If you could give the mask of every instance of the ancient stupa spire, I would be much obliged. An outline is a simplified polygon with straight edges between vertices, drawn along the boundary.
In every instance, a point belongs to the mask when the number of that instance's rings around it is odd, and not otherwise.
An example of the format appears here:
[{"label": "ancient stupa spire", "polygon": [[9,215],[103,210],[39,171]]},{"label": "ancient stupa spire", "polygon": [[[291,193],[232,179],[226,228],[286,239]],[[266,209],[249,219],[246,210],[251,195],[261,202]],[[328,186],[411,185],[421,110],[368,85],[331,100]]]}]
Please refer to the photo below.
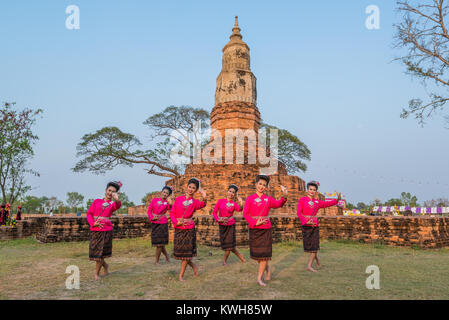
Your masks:
[{"label": "ancient stupa spire", "polygon": [[241,30],[238,23],[238,16],[235,16],[235,23],[233,27],[229,42],[223,47],[222,69],[217,78],[217,82],[215,98],[215,105],[224,102],[236,101],[245,102],[256,105],[257,98],[256,87],[256,79],[250,68],[250,49],[246,43],[242,39]]},{"label": "ancient stupa spire", "polygon": [[234,38],[239,38],[240,40],[242,39],[242,35],[240,34],[240,30],[241,30],[239,26],[238,25],[238,16],[235,16],[235,24],[233,29],[232,30],[233,32],[231,36],[230,37],[231,41]]}]

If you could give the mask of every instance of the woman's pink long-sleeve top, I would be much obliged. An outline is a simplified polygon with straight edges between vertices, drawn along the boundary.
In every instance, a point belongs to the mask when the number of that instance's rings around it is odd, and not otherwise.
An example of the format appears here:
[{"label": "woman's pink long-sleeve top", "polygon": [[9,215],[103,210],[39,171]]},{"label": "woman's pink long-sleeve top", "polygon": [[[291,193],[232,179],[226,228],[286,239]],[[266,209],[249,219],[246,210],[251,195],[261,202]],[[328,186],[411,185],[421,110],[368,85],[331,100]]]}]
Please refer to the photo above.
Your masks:
[{"label": "woman's pink long-sleeve top", "polygon": [[[113,212],[117,210],[121,207],[121,201],[115,202],[112,201],[108,202],[103,199],[96,199],[91,205],[87,212],[87,220],[90,226],[90,231],[109,231],[113,230],[113,225],[109,218],[113,213]],[[104,226],[102,228],[98,227],[93,227],[96,220]]]},{"label": "woman's pink long-sleeve top", "polygon": [[[319,209],[329,207],[337,204],[338,200],[336,199],[324,201],[316,199],[312,199],[307,196],[299,199],[297,209],[297,215],[300,220],[302,225],[313,226],[318,226],[318,219],[316,215]],[[314,224],[306,224],[311,218],[313,223]]]},{"label": "woman's pink long-sleeve top", "polygon": [[[248,221],[250,229],[267,229],[271,228],[271,223],[268,218],[269,212],[271,208],[277,208],[281,207],[285,204],[287,200],[283,197],[277,200],[270,196],[263,194],[260,198],[256,193],[246,198],[246,199],[243,211],[243,217]],[[257,218],[260,215],[261,218],[267,218],[267,221],[263,224],[256,226]]]},{"label": "woman's pink long-sleeve top", "polygon": [[[208,201],[202,201],[198,199],[195,199],[192,197],[181,196],[176,198],[171,209],[170,214],[170,218],[173,224],[174,228],[181,229],[192,229],[195,225],[192,219],[193,215],[195,211],[205,207]],[[178,219],[185,218],[185,223],[181,226],[177,226]]]},{"label": "woman's pink long-sleeve top", "polygon": [[[234,211],[240,212],[242,209],[237,202],[231,201],[233,200],[224,199],[220,199],[216,204],[213,211],[213,214],[215,221],[219,223],[219,225],[228,226],[235,224],[235,220],[233,216]],[[224,217],[229,218],[227,222],[228,223],[224,223],[218,222],[218,219],[222,217]]]},{"label": "woman's pink long-sleeve top", "polygon": [[[170,208],[170,206],[167,200],[166,199],[158,198],[154,198],[149,205],[147,213],[151,223],[158,224],[164,224],[168,223],[168,220],[165,214]],[[151,220],[155,217],[153,216],[161,216],[156,220]]]}]

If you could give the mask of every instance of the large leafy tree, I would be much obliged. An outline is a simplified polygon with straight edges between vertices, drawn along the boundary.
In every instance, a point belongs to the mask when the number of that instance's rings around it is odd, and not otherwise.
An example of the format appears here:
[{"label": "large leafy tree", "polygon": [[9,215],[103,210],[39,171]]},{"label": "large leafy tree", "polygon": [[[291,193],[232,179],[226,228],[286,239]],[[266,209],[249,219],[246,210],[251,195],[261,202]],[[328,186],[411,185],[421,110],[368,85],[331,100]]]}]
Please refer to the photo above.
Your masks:
[{"label": "large leafy tree", "polygon": [[142,204],[145,205],[147,204],[148,199],[149,199],[156,194],[160,192],[158,191],[154,191],[146,193],[142,199],[141,200]]},{"label": "large leafy tree", "polygon": [[418,206],[418,200],[416,195],[411,195],[411,193],[407,192],[402,192],[401,195],[401,200],[403,204],[403,205],[410,206]]},{"label": "large leafy tree", "polygon": [[67,195],[67,199],[66,201],[69,207],[74,211],[75,211],[77,207],[78,207],[82,204],[84,200],[84,196],[81,194],[77,192],[68,192]]},{"label": "large leafy tree", "polygon": [[48,199],[47,197],[39,197],[27,195],[22,198],[19,202],[21,204],[23,212],[30,213],[38,213],[43,212],[43,208],[45,204],[45,202],[49,200]]},{"label": "large leafy tree", "polygon": [[[183,174],[186,165],[194,160],[196,150],[200,149],[209,142],[208,130],[210,126],[209,113],[204,109],[185,106],[178,107],[170,106],[159,113],[152,115],[143,123],[150,131],[153,145],[145,146],[136,136],[122,131],[116,127],[105,127],[95,132],[84,135],[77,147],[77,156],[81,158],[72,170],[76,172],[82,172],[89,171],[97,174],[101,174],[118,166],[122,165],[132,167],[137,164],[145,166],[147,173],[172,178]],[[289,172],[306,171],[307,167],[303,160],[310,160],[310,152],[305,144],[287,130],[279,129],[279,150],[278,155],[281,162],[285,164]],[[264,124],[265,129],[278,129],[274,126]]]},{"label": "large leafy tree", "polygon": [[132,207],[136,205],[131,201],[130,201],[128,197],[124,192],[121,192],[117,195],[119,195],[119,199],[121,203],[121,207],[118,211],[118,213],[127,213],[129,207]]},{"label": "large leafy tree", "polygon": [[415,98],[409,101],[408,108],[404,108],[401,115],[403,119],[413,114],[422,126],[424,120],[429,117],[438,110],[442,110],[449,100],[449,76],[448,72],[449,62],[449,38],[448,25],[446,24],[448,11],[448,0],[407,0],[405,1],[397,1],[397,8],[398,12],[401,16],[401,22],[396,25],[395,46],[403,52],[402,56],[396,59],[402,63],[406,68],[406,73],[417,79],[421,80],[422,84],[427,87],[429,83],[437,85],[433,88],[428,88],[428,101],[424,101],[419,98]]},{"label": "large leafy tree", "polygon": [[148,118],[144,123],[150,130],[152,140],[156,144],[145,149],[139,139],[131,134],[123,132],[118,127],[105,127],[92,134],[84,135],[77,147],[77,156],[83,158],[72,169],[76,172],[88,171],[99,174],[112,169],[119,165],[123,165],[131,167],[137,164],[145,165],[147,173],[172,178],[183,173],[183,165],[171,157],[171,153],[179,143],[183,144],[187,141],[189,145],[184,147],[191,147],[201,138],[199,133],[192,139],[186,135],[190,132],[195,132],[195,127],[198,122],[202,131],[208,128],[209,113],[201,109],[183,106],[179,107],[169,106],[164,111]]},{"label": "large leafy tree", "polygon": [[[269,131],[267,130],[273,129],[278,130],[278,160],[285,165],[287,169],[290,173],[294,173],[300,171],[305,172],[307,169],[307,165],[303,160],[311,160],[311,153],[308,147],[296,136],[291,133],[285,129],[280,129],[275,126],[266,124],[267,123],[261,123],[261,128],[266,128],[268,137]],[[270,141],[267,137],[267,146],[270,147]]]},{"label": "large leafy tree", "polygon": [[27,108],[20,111],[14,108],[15,103],[8,103],[6,102],[1,105],[0,114],[0,189],[3,202],[8,202],[13,203],[31,188],[26,185],[25,178],[26,174],[31,174],[38,175],[38,173],[28,168],[28,161],[34,156],[33,147],[34,144],[39,138],[33,133],[32,128],[36,121],[38,116],[43,111],[40,109],[34,110]]}]

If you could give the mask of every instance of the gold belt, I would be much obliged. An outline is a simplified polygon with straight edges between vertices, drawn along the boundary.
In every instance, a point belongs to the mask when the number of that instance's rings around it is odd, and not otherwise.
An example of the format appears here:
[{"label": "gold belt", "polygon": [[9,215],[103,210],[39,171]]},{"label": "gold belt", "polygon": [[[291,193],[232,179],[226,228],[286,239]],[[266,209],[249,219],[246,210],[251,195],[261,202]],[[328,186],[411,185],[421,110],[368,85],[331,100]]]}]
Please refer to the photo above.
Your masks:
[{"label": "gold belt", "polygon": [[100,220],[98,219],[104,220],[108,220],[109,221],[111,220],[107,217],[99,216],[98,217],[94,217],[95,220]]}]

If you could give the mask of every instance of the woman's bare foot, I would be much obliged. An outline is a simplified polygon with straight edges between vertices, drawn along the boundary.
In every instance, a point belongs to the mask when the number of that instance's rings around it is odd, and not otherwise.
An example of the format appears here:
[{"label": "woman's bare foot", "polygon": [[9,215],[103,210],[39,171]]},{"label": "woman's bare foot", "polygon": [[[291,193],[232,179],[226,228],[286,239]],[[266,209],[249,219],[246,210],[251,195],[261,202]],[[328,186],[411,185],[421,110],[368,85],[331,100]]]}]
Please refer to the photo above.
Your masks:
[{"label": "woman's bare foot", "polygon": [[271,279],[271,267],[267,267],[268,270],[267,270],[265,278],[266,281],[270,281]]},{"label": "woman's bare foot", "polygon": [[307,269],[308,270],[312,272],[316,272],[318,271],[314,269],[310,266],[308,266]]},{"label": "woman's bare foot", "polygon": [[156,260],[155,265],[160,265],[159,262],[158,263]]},{"label": "woman's bare foot", "polygon": [[318,257],[315,258],[318,269],[319,267],[320,269],[321,265],[320,261]]},{"label": "woman's bare foot", "polygon": [[195,264],[193,264],[193,270],[195,278],[197,275],[198,277],[198,266]]},{"label": "woman's bare foot", "polygon": [[95,280],[100,280],[101,278],[99,275],[95,274],[95,278],[94,276]]},{"label": "woman's bare foot", "polygon": [[179,281],[183,282],[186,281],[182,278],[184,277],[179,276]]},{"label": "woman's bare foot", "polygon": [[259,285],[264,286],[266,286],[266,284],[260,279],[258,279],[258,281]]},{"label": "woman's bare foot", "polygon": [[227,266],[227,263],[224,261],[222,262],[223,266]]},{"label": "woman's bare foot", "polygon": [[109,274],[108,269],[109,265],[105,262],[104,261],[103,269],[104,267],[103,276],[107,276]]}]

